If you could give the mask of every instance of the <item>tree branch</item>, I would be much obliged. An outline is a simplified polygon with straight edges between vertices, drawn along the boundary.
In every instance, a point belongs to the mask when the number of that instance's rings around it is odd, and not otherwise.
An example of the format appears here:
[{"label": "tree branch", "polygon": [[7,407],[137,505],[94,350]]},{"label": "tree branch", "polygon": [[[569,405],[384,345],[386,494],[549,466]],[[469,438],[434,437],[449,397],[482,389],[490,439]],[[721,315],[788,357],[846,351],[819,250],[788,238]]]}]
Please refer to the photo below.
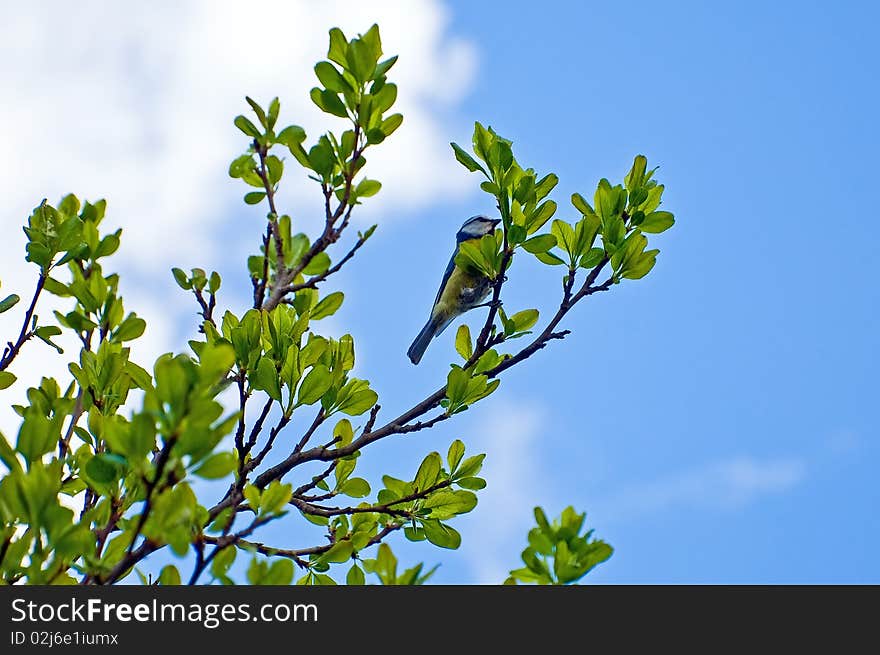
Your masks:
[{"label": "tree branch", "polygon": [[513,253],[512,249],[506,247],[501,263],[498,274],[493,283],[493,289],[492,298],[489,304],[489,310],[484,324],[475,343],[474,352],[464,367],[472,366],[489,348],[489,340],[500,303],[500,297],[503,286],[506,280],[506,271],[511,262]]},{"label": "tree branch", "polygon": [[418,491],[390,502],[379,505],[363,507],[323,507],[295,498],[291,499],[290,504],[306,514],[327,517],[342,515],[350,515],[360,513],[379,513],[399,517],[410,518],[413,513],[403,510],[391,509],[397,505],[425,498],[433,492],[451,485],[452,481],[447,479],[437,483],[424,490]]},{"label": "tree branch", "polygon": [[339,271],[356,253],[366,242],[366,238],[362,235],[345,256],[336,264],[323,273],[318,275],[313,276],[304,282],[287,286],[282,289],[283,294],[287,294],[294,293],[300,290],[309,288],[316,289],[318,284]]},{"label": "tree branch", "polygon": [[[378,440],[394,434],[409,432],[429,427],[444,419],[437,417],[424,423],[421,428],[408,425],[413,421],[438,406],[447,394],[445,385],[392,421],[375,430],[366,430],[356,439],[346,446],[332,449],[324,447],[317,447],[297,453],[293,453],[287,459],[258,476],[257,480],[262,486],[281,477],[301,463],[309,461],[328,461],[347,456]],[[559,308],[543,332],[524,348],[485,373],[489,378],[493,378],[517,363],[526,359],[545,346],[549,341],[563,338],[570,332],[554,330],[575,304],[585,297],[601,291],[608,290],[613,283],[612,278],[597,286],[592,286],[608,261],[606,257],[591,270],[582,286],[577,293],[571,296],[571,286],[565,291]],[[566,284],[573,285],[574,277],[570,275]]]},{"label": "tree branch", "polygon": [[[202,316],[203,320],[209,322],[216,327],[216,324],[213,317],[213,311],[216,305],[216,298],[215,293],[209,291],[209,299],[206,301],[202,292],[200,289],[193,288],[193,293],[201,310],[200,315]],[[204,329],[203,325],[199,325],[199,331],[203,333]]]},{"label": "tree branch", "polygon": [[201,574],[219,552],[229,545],[234,543],[242,538],[250,535],[259,527],[267,523],[281,517],[278,515],[270,516],[256,517],[248,527],[232,535],[224,535],[213,539],[206,535],[201,535],[198,543],[216,543],[215,547],[207,557],[204,557],[203,551],[197,551],[197,561],[187,585],[195,585]]},{"label": "tree branch", "polygon": [[155,490],[158,486],[164,472],[165,466],[170,458],[170,454],[177,439],[176,436],[172,436],[165,443],[156,460],[156,471],[152,480],[147,482],[145,501],[144,506],[140,515],[127,552],[127,556],[131,556],[134,551],[135,544],[144,526],[152,508],[153,494]]},{"label": "tree branch", "polygon": [[277,424],[270,430],[270,434],[267,442],[257,455],[257,456],[251,459],[247,466],[247,472],[253,471],[262,461],[271,450],[278,435],[290,421],[290,416],[282,415]]},{"label": "tree branch", "polygon": [[[361,136],[360,126],[355,122],[354,131],[354,139],[355,147],[349,161],[349,170],[346,171],[342,197],[335,210],[331,214],[330,207],[330,197],[333,190],[329,188],[325,188],[325,224],[323,232],[295,266],[278,274],[276,280],[269,297],[262,305],[263,310],[269,311],[282,302],[288,292],[285,290],[319,253],[324,251],[332,244],[336,242],[347,225],[353,206],[349,205],[353,181],[355,174],[354,168],[365,147],[359,144]],[[346,213],[340,229],[335,229],[336,222]]]},{"label": "tree branch", "polygon": [[[303,558],[312,555],[318,555],[322,554],[331,548],[335,542],[331,542],[324,545],[294,550],[271,547],[262,543],[249,541],[242,539],[237,539],[234,543],[238,546],[256,551],[264,555],[284,557],[291,559],[299,566],[304,569],[309,569],[309,563]],[[386,526],[367,542],[364,549],[380,542],[391,533],[401,528],[402,524],[391,523]],[[217,543],[221,538],[207,536],[203,537],[206,543]]]},{"label": "tree branch", "polygon": [[43,289],[49,273],[41,271],[36,286],[30,305],[26,311],[20,332],[15,342],[8,342],[0,362],[0,371],[5,370],[12,362],[19,353],[24,343],[32,337],[34,333],[28,328],[32,323],[33,317],[37,303]]},{"label": "tree branch", "polygon": [[311,482],[302,485],[293,491],[292,496],[295,497],[302,497],[307,492],[316,487],[321,482],[327,478],[335,469],[339,460],[333,460],[330,464],[322,473],[312,478]]}]

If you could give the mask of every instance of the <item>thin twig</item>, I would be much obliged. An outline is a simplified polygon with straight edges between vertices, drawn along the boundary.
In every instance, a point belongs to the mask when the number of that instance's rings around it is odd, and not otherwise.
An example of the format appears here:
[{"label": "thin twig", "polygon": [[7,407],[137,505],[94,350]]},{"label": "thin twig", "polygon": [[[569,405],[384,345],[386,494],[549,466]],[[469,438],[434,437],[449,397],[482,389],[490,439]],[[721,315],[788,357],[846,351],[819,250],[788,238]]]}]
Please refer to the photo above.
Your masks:
[{"label": "thin twig", "polygon": [[[302,558],[313,555],[320,555],[332,548],[336,541],[324,545],[294,550],[271,547],[261,543],[238,539],[234,545],[247,549],[252,549],[264,555],[284,557],[291,559],[299,566],[304,569],[309,569],[309,563]],[[361,550],[365,549],[380,542],[391,533],[401,528],[403,524],[390,523],[369,540]],[[208,536],[204,536],[205,543],[217,543],[220,538]]]},{"label": "thin twig", "polygon": [[294,293],[300,290],[309,288],[316,289],[318,284],[339,271],[356,253],[367,241],[362,235],[345,256],[336,264],[323,273],[318,275],[313,276],[304,282],[283,287],[281,291],[285,294],[289,294]]},{"label": "thin twig", "polygon": [[12,362],[19,353],[24,343],[32,337],[34,333],[29,327],[32,323],[33,317],[37,302],[43,289],[49,272],[41,271],[30,305],[26,311],[20,332],[15,342],[8,342],[0,362],[0,371],[5,370]]},{"label": "thin twig", "polygon": [[302,497],[305,493],[318,486],[318,484],[326,479],[335,469],[339,461],[340,460],[334,460],[322,473],[312,478],[311,482],[302,485],[293,491],[292,496],[295,497]]},{"label": "thin twig", "polygon": [[152,507],[153,495],[164,473],[165,466],[170,458],[170,454],[177,440],[176,435],[172,435],[165,443],[156,460],[156,469],[155,474],[152,480],[147,481],[145,502],[129,545],[127,553],[130,557],[134,551],[135,544],[146,522]]},{"label": "thin twig", "polygon": [[396,510],[392,508],[398,505],[426,498],[430,494],[440,489],[448,487],[453,483],[447,478],[431,486],[424,490],[418,491],[390,502],[377,505],[362,507],[323,507],[309,503],[295,497],[291,499],[290,503],[304,513],[317,516],[330,517],[341,515],[350,515],[360,513],[378,513],[401,517],[410,518],[413,514],[405,510]]},{"label": "thin twig", "polygon": [[[360,126],[355,122],[354,131],[354,147],[345,176],[342,196],[335,210],[331,212],[330,203],[331,188],[324,186],[325,204],[325,223],[323,232],[314,242],[296,265],[277,274],[276,281],[269,296],[261,306],[265,311],[270,311],[283,301],[288,292],[285,291],[317,255],[338,240],[347,225],[353,206],[349,205],[355,172],[354,168],[365,147],[359,144],[361,136]],[[335,229],[335,224],[343,217],[343,221],[339,229]]]}]

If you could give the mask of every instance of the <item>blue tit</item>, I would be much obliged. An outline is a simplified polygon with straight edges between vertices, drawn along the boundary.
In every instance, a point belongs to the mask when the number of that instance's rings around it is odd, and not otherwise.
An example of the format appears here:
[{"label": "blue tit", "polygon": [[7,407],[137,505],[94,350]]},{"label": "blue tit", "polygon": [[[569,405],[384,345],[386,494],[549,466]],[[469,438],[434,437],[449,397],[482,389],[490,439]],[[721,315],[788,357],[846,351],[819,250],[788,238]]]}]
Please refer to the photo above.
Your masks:
[{"label": "blue tit", "polygon": [[418,364],[432,339],[440,334],[457,317],[469,310],[481,305],[490,292],[491,282],[486,276],[477,271],[464,269],[456,265],[455,260],[459,247],[463,242],[480,239],[485,235],[493,233],[500,220],[478,215],[467,219],[456,235],[456,246],[443,277],[427,323],[415,339],[406,354],[414,364]]}]

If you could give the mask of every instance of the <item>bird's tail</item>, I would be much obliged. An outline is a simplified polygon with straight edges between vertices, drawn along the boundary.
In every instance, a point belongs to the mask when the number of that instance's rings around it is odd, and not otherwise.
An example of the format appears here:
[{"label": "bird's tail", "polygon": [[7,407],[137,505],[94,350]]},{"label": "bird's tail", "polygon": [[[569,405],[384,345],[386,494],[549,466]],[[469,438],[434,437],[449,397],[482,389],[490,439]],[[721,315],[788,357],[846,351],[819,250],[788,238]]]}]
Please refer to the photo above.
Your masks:
[{"label": "bird's tail", "polygon": [[432,339],[443,331],[451,321],[440,316],[432,315],[426,324],[417,336],[408,350],[407,355],[413,364],[418,364]]}]

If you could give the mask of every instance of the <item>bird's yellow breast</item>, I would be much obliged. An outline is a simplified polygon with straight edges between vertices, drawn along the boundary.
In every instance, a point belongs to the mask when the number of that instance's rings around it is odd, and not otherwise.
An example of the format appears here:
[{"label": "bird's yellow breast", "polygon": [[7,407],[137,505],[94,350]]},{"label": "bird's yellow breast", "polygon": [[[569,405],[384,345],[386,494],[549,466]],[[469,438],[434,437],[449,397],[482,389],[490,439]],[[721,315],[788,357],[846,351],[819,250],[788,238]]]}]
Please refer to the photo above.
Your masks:
[{"label": "bird's yellow breast", "polygon": [[450,275],[439,297],[434,309],[434,315],[446,318],[457,316],[485,299],[489,289],[488,279],[480,273],[471,273],[456,265]]}]

